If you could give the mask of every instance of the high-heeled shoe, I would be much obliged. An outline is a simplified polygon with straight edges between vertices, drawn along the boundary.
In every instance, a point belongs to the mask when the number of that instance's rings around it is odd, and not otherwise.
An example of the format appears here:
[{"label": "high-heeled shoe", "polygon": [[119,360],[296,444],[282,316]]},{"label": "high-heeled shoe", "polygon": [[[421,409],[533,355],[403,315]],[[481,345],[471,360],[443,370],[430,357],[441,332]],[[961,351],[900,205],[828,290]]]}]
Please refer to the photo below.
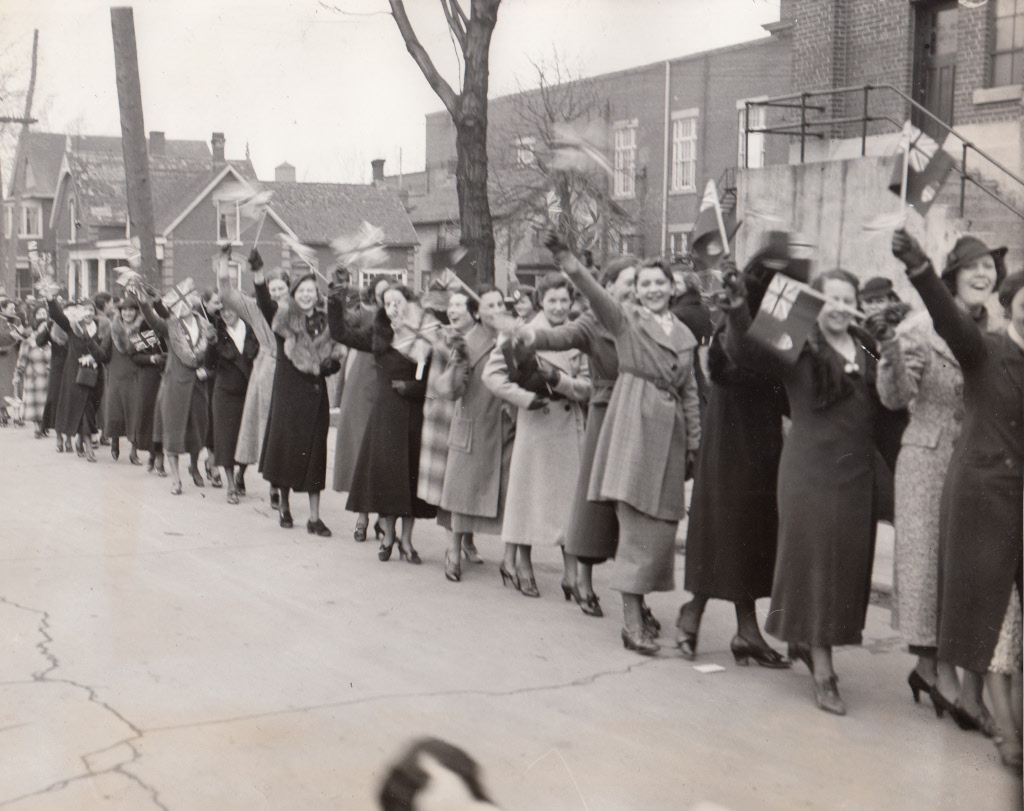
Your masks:
[{"label": "high-heeled shoe", "polygon": [[366,520],[358,519],[354,528],[353,537],[356,542],[365,542],[366,540],[368,524],[368,519]]},{"label": "high-heeled shoe", "polygon": [[173,495],[181,495],[182,491],[182,486],[180,481],[177,481],[172,484],[171,493]]},{"label": "high-heeled shoe", "polygon": [[966,710],[958,700],[954,703],[949,702],[937,689],[932,691],[932,696],[938,713],[938,708],[941,704],[943,710],[948,711],[950,715],[958,726],[965,731],[978,731],[988,738],[995,738],[999,732],[993,718],[983,706],[980,715],[975,715]]},{"label": "high-heeled shoe", "polygon": [[695,660],[697,650],[699,634],[699,621],[696,630],[690,631],[684,628],[684,619],[686,615],[686,608],[689,603],[682,605],[677,616],[676,626],[679,632],[677,636],[676,643],[684,659],[691,661]]},{"label": "high-heeled shoe", "polygon": [[155,463],[155,458],[151,453],[146,464],[147,473],[151,473],[154,471]]},{"label": "high-heeled shoe", "polygon": [[57,453],[64,453],[65,451],[63,438],[58,434],[57,437]]},{"label": "high-heeled shoe", "polygon": [[85,448],[85,458],[87,462],[92,463],[96,463],[97,461],[94,448],[90,445]]},{"label": "high-heeled shoe", "polygon": [[573,587],[572,594],[573,598],[584,614],[598,618],[603,617],[603,612],[600,605],[599,599],[593,592],[589,593],[584,597],[578,586]]},{"label": "high-heeled shoe", "polygon": [[652,656],[656,654],[660,651],[660,646],[654,639],[644,632],[636,633],[631,631],[623,626],[621,634],[622,641],[625,648],[646,656]]},{"label": "high-heeled shoe", "polygon": [[129,454],[128,460],[131,465],[136,466],[141,466],[143,463],[139,457],[135,448],[133,447]]},{"label": "high-heeled shoe", "polygon": [[294,524],[292,516],[289,509],[285,508],[280,512],[279,521],[280,528],[293,528]]},{"label": "high-heeled shoe", "polygon": [[244,474],[241,470],[235,472],[234,480],[235,482],[235,488],[239,496],[246,496],[246,488]]},{"label": "high-heeled shoe", "polygon": [[573,599],[575,586],[571,585],[567,581],[563,579],[560,584],[561,589],[564,595],[565,602],[568,602]]},{"label": "high-heeled shoe", "polygon": [[814,675],[814,665],[810,650],[807,646],[799,643],[788,644],[787,651],[788,658],[792,661],[802,661],[807,667],[812,676]]},{"label": "high-heeled shoe", "polygon": [[503,588],[510,581],[512,585],[517,591],[519,588],[518,575],[508,571],[503,561],[499,567],[499,572],[501,576]]},{"label": "high-heeled shoe", "polygon": [[380,517],[374,523],[375,540],[379,540],[385,537],[386,535],[385,527],[381,523]]},{"label": "high-heeled shoe", "polygon": [[110,446],[111,448],[111,456],[114,461],[119,461],[120,451],[119,436],[112,439]]},{"label": "high-heeled shoe", "polygon": [[644,602],[641,603],[641,617],[645,631],[653,638],[657,639],[660,635],[661,625],[647,604]]},{"label": "high-heeled shoe", "polygon": [[448,580],[452,582],[459,582],[461,579],[461,565],[458,555],[453,562],[450,548],[445,551],[445,575]]},{"label": "high-heeled shoe", "polygon": [[197,467],[189,466],[188,471],[191,476],[196,487],[204,488],[205,483]]},{"label": "high-heeled shoe", "polygon": [[907,681],[912,693],[913,698],[915,703],[920,703],[919,695],[922,691],[930,696],[934,689],[935,685],[927,682],[916,669],[913,669],[908,676]]},{"label": "high-heeled shoe", "polygon": [[75,441],[75,451],[78,457],[84,457],[84,444],[80,436]]},{"label": "high-heeled shoe", "polygon": [[228,504],[237,505],[239,501],[237,490],[233,488],[229,488],[226,495],[226,500]]},{"label": "high-heeled shoe", "polygon": [[316,521],[308,520],[307,523],[307,533],[316,535],[319,537],[331,537],[333,532],[324,524],[322,520],[318,518]]},{"label": "high-heeled shoe", "polygon": [[540,593],[534,577],[525,578],[520,573],[517,578],[517,586],[521,594],[527,597],[534,598],[540,598]]},{"label": "high-heeled shoe", "polygon": [[792,661],[771,648],[752,643],[738,634],[731,639],[730,648],[737,665],[748,666],[750,658],[763,667],[773,669],[785,669],[791,667]]},{"label": "high-heeled shoe", "polygon": [[156,460],[155,470],[158,476],[162,478],[168,476],[164,465],[164,461],[163,456],[159,456]]},{"label": "high-heeled shoe", "polygon": [[416,565],[420,565],[422,561],[418,553],[413,547],[407,552],[400,544],[399,548],[400,560]]},{"label": "high-heeled shoe", "polygon": [[381,562],[387,562],[390,558],[395,544],[395,540],[392,540],[391,544],[385,546],[382,542],[378,552],[378,557]]},{"label": "high-heeled shoe", "polygon": [[73,445],[72,438],[69,436],[65,438],[64,447],[66,453],[71,453],[73,449]]},{"label": "high-heeled shoe", "polygon": [[208,458],[205,462],[205,467],[207,478],[210,482],[212,488],[219,488],[223,486],[223,483],[219,472],[216,468],[212,467]]},{"label": "high-heeled shoe", "polygon": [[484,563],[483,559],[479,554],[472,540],[464,539],[462,545],[462,554],[469,563],[476,565],[480,565]]},{"label": "high-heeled shoe", "polygon": [[822,680],[815,679],[815,698],[817,707],[826,712],[841,716],[846,715],[846,707],[839,694],[836,677],[834,675]]},{"label": "high-heeled shoe", "polygon": [[1010,736],[997,735],[992,737],[1003,764],[1019,775],[1021,770],[1024,765],[1024,754],[1021,743],[1020,736],[1015,735],[1011,738]]}]

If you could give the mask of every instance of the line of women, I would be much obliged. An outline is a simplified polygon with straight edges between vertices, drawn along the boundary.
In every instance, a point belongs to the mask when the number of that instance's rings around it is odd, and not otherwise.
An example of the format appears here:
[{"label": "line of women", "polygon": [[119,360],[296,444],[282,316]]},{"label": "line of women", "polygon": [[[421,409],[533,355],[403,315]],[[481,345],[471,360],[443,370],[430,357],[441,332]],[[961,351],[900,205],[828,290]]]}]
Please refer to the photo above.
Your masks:
[{"label": "line of women", "polygon": [[[416,519],[436,519],[448,532],[444,571],[448,581],[461,582],[464,562],[481,564],[477,536],[501,538],[500,581],[528,598],[541,596],[531,556],[534,544],[558,545],[563,558],[561,593],[592,617],[605,613],[593,586],[593,567],[611,559],[610,587],[621,595],[623,646],[646,656],[659,652],[660,625],[644,597],[675,588],[675,537],[686,510],[686,481],[695,478],[687,536],[685,586],[694,596],[678,611],[676,645],[685,659],[697,658],[703,609],[711,598],[733,602],[738,626],[729,646],[737,663],[784,669],[801,660],[813,676],[815,702],[824,712],[846,714],[832,657],[833,647],[860,644],[870,595],[878,499],[879,436],[889,410],[911,410],[896,470],[895,621],[919,661],[908,679],[915,701],[927,691],[938,713],[993,737],[1006,764],[1021,763],[1021,709],[1013,678],[1021,672],[1021,569],[1024,379],[1024,272],[1005,277],[1003,254],[968,236],[957,242],[940,280],[914,239],[898,231],[892,245],[928,310],[900,322],[885,310],[858,325],[859,280],[840,268],[822,273],[812,283],[826,301],[796,362],[785,363],[748,331],[779,262],[771,246],[728,277],[708,355],[706,408],[702,418],[695,371],[697,340],[671,310],[674,277],[663,264],[624,257],[609,262],[598,277],[574,258],[555,232],[543,236],[561,271],[542,278],[532,294],[535,313],[513,317],[497,288],[452,292],[444,312],[424,305],[414,291],[383,279],[360,295],[341,268],[324,299],[312,272],[293,279],[278,271],[264,274],[259,253],[250,255],[256,297],[240,294],[222,262],[218,294],[178,302],[170,311],[137,287],[127,291],[105,335],[85,308],[72,320],[51,300],[48,315],[67,338],[57,431],[82,437],[88,459],[95,398],[79,376],[82,366],[107,364],[107,433],[141,448],[141,373],[135,374],[135,400],[125,395],[132,372],[118,352],[142,370],[164,366],[151,408],[153,454],[167,456],[175,494],[182,491],[177,458],[187,452],[196,485],[203,447],[224,470],[230,503],[244,494],[246,466],[258,463],[282,527],[292,528],[291,492],[309,494],[308,533],[330,536],[318,510],[326,479],[329,378],[343,372],[334,489],[348,492],[347,509],[358,515],[354,537],[364,541],[373,515],[379,559],[421,563],[412,535]],[[998,334],[983,329],[983,304],[997,288],[1010,325]],[[770,647],[758,626],[755,600],[772,598],[765,631],[788,644],[787,657]],[[577,295],[585,304],[583,315],[569,319]],[[142,343],[152,360],[137,358]]]}]

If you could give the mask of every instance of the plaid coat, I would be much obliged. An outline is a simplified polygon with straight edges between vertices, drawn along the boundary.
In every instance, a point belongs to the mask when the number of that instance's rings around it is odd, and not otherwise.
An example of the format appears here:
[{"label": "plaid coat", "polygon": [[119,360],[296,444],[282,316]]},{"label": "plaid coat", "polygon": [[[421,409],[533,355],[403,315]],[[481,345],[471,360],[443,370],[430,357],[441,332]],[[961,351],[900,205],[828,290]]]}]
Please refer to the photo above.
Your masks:
[{"label": "plaid coat", "polygon": [[42,421],[48,390],[51,349],[48,343],[40,347],[33,338],[22,343],[17,362],[16,373],[20,383],[21,397],[24,403],[22,418],[27,422]]},{"label": "plaid coat", "polygon": [[448,441],[451,423],[455,408],[455,402],[443,396],[438,387],[439,381],[445,367],[444,360],[435,353],[428,376],[426,397],[423,408],[423,418],[417,490],[418,497],[429,504],[440,505],[448,454]]}]

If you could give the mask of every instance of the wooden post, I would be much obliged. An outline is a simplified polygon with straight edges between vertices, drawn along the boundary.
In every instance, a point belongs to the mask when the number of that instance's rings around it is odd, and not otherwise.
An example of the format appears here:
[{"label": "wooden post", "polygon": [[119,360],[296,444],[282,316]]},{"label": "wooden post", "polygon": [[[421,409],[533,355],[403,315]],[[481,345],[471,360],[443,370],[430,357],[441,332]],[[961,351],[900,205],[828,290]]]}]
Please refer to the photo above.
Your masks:
[{"label": "wooden post", "polygon": [[132,234],[140,238],[141,265],[140,274],[159,289],[162,285],[156,257],[155,228],[146,135],[144,125],[133,12],[132,7],[111,7],[111,14],[116,80],[119,104],[123,152],[126,176],[127,201]]}]

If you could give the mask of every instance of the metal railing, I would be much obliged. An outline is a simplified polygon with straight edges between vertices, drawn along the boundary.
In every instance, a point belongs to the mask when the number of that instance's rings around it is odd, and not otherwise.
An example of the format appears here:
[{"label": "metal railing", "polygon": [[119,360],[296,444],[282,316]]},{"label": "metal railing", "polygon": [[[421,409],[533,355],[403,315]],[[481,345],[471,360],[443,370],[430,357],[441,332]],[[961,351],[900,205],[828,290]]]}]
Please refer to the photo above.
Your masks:
[{"label": "metal railing", "polygon": [[[822,140],[831,137],[830,132],[838,128],[860,125],[861,156],[866,156],[870,124],[877,123],[894,126],[897,131],[902,130],[904,123],[884,113],[871,114],[871,93],[878,95],[891,94],[905,102],[910,111],[927,121],[929,126],[957,139],[961,144],[961,161],[953,165],[960,177],[959,214],[964,217],[967,183],[969,182],[1023,220],[1024,212],[987,186],[983,174],[974,166],[978,165],[992,167],[1024,197],[1024,180],[961,135],[930,111],[893,85],[864,85],[798,93],[757,101],[746,101],[744,144],[745,156],[749,156],[749,135],[754,134],[800,136],[800,163],[805,162],[807,138]],[[750,122],[752,108],[759,108],[798,111],[800,119],[777,126],[751,127]],[[830,116],[830,109],[835,101],[841,101],[844,110],[851,97],[862,102],[860,115]],[[972,169],[968,170],[968,156],[973,154]],[[829,104],[811,102],[825,98]]]}]

